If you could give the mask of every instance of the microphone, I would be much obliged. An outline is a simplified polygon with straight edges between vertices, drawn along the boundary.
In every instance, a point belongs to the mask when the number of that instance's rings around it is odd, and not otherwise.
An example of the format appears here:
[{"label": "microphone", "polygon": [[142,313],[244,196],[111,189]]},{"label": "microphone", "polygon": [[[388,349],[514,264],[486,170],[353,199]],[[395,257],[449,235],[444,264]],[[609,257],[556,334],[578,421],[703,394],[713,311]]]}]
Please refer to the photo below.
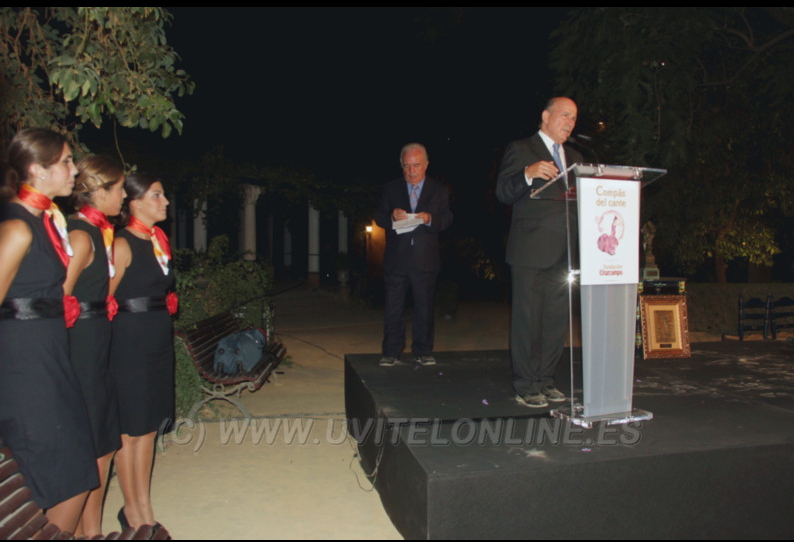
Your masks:
[{"label": "microphone", "polygon": [[568,141],[583,150],[591,154],[595,157],[596,163],[600,164],[602,162],[598,156],[597,152],[593,149],[592,145],[593,137],[582,134],[578,134],[576,135],[571,135]]}]

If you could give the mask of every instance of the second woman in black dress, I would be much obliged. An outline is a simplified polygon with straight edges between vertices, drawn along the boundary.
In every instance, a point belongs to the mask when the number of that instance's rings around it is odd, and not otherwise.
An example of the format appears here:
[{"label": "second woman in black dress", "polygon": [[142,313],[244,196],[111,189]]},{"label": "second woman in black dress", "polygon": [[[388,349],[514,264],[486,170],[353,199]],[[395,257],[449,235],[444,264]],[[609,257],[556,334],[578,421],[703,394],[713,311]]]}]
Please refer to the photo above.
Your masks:
[{"label": "second woman in black dress", "polygon": [[64,286],[65,294],[76,296],[81,308],[80,317],[69,331],[71,361],[78,376],[89,414],[101,486],[90,492],[76,534],[91,537],[101,534],[102,505],[111,463],[115,452],[121,445],[116,394],[109,373],[109,359],[111,336],[111,327],[106,304],[108,298],[110,276],[115,272],[112,264],[113,228],[106,217],[119,215],[125,195],[123,167],[115,161],[103,156],[90,156],[80,161],[73,196],[78,214],[68,222],[70,241],[74,254],[70,261]]}]

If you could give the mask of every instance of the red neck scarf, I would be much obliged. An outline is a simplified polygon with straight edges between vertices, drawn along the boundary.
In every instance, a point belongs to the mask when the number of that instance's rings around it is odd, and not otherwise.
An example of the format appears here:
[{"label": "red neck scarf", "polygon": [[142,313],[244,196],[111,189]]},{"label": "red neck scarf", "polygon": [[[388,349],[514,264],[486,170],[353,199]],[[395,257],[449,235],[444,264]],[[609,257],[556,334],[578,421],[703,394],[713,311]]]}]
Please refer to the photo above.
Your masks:
[{"label": "red neck scarf", "polygon": [[56,204],[52,200],[29,185],[23,183],[20,188],[18,195],[19,199],[24,203],[38,210],[44,211],[42,216],[45,228],[50,239],[54,247],[65,267],[68,267],[69,260],[73,253],[69,241],[65,218]]},{"label": "red neck scarf", "polygon": [[131,216],[127,227],[133,230],[149,235],[151,240],[156,258],[160,266],[163,271],[164,275],[168,275],[168,263],[171,258],[171,252],[168,238],[162,229],[156,226],[150,228],[141,221],[135,217]]},{"label": "red neck scarf", "polygon": [[113,251],[114,231],[113,227],[109,222],[105,214],[89,205],[84,205],[79,211],[80,216],[88,220],[91,224],[100,229],[103,238],[103,242],[108,259],[109,275],[111,278],[115,276],[115,269],[113,263]]}]

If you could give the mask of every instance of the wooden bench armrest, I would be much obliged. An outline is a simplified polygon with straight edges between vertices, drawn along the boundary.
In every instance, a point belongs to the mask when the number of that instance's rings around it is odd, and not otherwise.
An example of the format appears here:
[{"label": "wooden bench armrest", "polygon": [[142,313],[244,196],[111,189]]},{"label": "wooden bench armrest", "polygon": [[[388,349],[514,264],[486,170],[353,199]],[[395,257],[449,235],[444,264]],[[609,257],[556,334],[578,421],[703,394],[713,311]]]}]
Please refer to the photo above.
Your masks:
[{"label": "wooden bench armrest", "polygon": [[[0,539],[26,540],[34,538],[38,540],[74,540],[74,535],[62,531],[48,521],[42,510],[32,499],[32,493],[28,487],[11,450],[0,441]],[[170,540],[170,535],[164,527],[143,526],[137,529],[129,528],[121,533],[111,533],[104,537],[95,537],[91,540]]]}]

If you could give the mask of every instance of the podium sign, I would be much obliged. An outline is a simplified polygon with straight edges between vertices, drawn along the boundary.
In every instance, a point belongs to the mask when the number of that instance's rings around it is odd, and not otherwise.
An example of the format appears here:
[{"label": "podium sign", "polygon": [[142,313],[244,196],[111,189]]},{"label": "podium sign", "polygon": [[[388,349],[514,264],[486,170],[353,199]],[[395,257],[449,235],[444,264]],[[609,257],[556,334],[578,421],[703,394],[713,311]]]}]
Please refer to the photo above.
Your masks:
[{"label": "podium sign", "polygon": [[635,284],[639,283],[640,183],[622,180],[590,178],[579,178],[577,186],[577,193],[579,220],[580,285]]}]

